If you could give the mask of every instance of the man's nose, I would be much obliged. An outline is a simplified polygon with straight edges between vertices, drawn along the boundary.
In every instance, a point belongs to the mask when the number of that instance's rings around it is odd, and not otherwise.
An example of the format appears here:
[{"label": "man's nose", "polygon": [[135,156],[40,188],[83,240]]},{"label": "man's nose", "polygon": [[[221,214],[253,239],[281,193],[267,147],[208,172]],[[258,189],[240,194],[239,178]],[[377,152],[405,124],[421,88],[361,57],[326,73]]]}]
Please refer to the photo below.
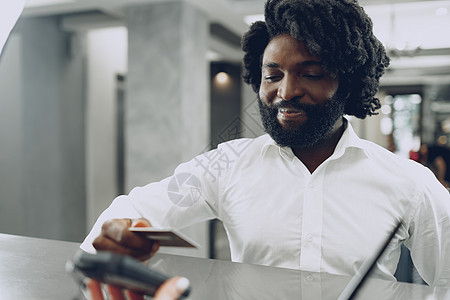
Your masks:
[{"label": "man's nose", "polygon": [[304,94],[304,90],[299,80],[293,76],[285,76],[281,82],[278,88],[277,95],[280,98],[285,101],[290,101],[296,98],[301,98]]}]

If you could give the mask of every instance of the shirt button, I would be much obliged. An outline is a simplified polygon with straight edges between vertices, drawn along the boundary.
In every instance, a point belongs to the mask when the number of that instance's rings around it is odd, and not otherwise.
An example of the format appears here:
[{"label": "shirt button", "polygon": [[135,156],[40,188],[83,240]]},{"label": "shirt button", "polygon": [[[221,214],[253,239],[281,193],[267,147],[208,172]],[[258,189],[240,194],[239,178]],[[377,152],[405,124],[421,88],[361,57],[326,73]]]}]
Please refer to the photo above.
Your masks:
[{"label": "shirt button", "polygon": [[310,274],[306,276],[306,280],[309,281],[313,281],[314,278],[313,275]]}]

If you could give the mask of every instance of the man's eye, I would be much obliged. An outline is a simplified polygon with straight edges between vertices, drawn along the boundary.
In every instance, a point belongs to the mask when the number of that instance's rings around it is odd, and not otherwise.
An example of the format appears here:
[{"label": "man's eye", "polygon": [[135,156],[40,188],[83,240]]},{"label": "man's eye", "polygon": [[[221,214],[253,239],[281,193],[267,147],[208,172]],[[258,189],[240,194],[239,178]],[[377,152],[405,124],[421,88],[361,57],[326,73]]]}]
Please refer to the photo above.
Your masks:
[{"label": "man's eye", "polygon": [[269,82],[277,81],[280,77],[281,76],[271,75],[266,75],[268,76],[264,76],[264,79]]}]

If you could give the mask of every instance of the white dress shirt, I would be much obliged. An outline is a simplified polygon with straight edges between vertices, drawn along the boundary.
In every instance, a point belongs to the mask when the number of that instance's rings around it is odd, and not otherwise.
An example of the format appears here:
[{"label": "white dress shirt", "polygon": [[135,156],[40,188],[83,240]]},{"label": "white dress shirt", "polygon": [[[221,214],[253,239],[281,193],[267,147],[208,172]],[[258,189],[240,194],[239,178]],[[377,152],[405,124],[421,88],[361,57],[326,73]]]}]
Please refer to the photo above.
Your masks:
[{"label": "white dress shirt", "polygon": [[403,225],[372,273],[372,277],[393,280],[403,242],[411,251],[413,261],[421,276],[430,285],[450,285],[450,195],[429,169],[413,161],[402,158],[373,143],[358,138],[349,123],[333,154],[311,174],[289,147],[280,147],[267,135],[252,139],[239,139],[221,144],[218,148],[198,156],[186,163],[179,165],[172,176],[161,181],[133,189],[129,195],[116,198],[109,208],[103,213],[82,245],[86,251],[93,251],[92,240],[97,236],[104,221],[111,218],[142,217],[149,219],[155,227],[167,227],[182,228],[198,222],[214,218],[220,219],[223,223],[229,238],[232,261],[298,269],[306,271],[353,275],[365,259],[377,249],[399,220],[403,219]]},{"label": "white dress shirt", "polygon": [[9,35],[10,35],[11,31],[16,23],[24,8],[25,4],[25,0],[15,0],[13,1],[0,1],[0,54],[2,53],[3,47],[8,39]]}]

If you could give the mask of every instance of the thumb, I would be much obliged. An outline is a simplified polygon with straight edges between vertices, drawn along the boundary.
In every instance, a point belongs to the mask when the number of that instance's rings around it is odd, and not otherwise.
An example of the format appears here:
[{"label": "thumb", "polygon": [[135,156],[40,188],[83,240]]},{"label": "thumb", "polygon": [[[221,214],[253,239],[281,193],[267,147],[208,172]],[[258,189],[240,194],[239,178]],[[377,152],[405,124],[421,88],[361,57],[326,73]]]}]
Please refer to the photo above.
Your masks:
[{"label": "thumb", "polygon": [[177,299],[186,291],[190,284],[188,279],[183,277],[174,277],[165,282],[161,286],[157,291],[154,297],[154,300],[175,300]]},{"label": "thumb", "polygon": [[150,221],[144,218],[141,218],[137,219],[133,219],[131,225],[131,227],[151,227],[152,225]]}]

